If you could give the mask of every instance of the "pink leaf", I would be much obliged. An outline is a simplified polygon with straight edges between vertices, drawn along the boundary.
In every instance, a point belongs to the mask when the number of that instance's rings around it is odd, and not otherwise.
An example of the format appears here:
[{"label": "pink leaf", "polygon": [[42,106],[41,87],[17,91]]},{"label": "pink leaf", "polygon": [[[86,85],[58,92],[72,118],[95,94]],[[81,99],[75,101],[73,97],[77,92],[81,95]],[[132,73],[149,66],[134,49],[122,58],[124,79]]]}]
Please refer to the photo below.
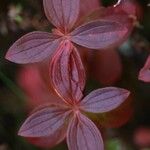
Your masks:
[{"label": "pink leaf", "polygon": [[44,32],[40,32],[36,31],[37,32],[32,32],[25,35],[18,40],[11,46],[6,55],[6,59],[10,60],[10,61],[23,64],[28,63],[38,62],[43,60],[45,58],[52,54],[57,48],[59,45],[60,41],[59,36]]},{"label": "pink leaf", "polygon": [[74,43],[75,41],[75,43],[85,47],[94,49],[98,49],[109,48],[107,47],[112,46],[121,40],[119,39],[125,36],[127,30],[128,29],[121,24],[117,22],[110,20],[95,20],[97,21],[90,22],[81,26],[77,28],[71,33],[72,37],[71,38]]},{"label": "pink leaf", "polygon": [[106,87],[108,88],[99,89],[92,92],[83,99],[80,104],[82,109],[88,112],[99,113],[107,112],[112,110],[116,108],[123,103],[128,96],[129,96],[130,92],[124,89],[112,87]]},{"label": "pink leaf", "polygon": [[58,129],[57,133],[56,131],[55,133],[52,137],[52,135],[43,137],[32,137],[34,138],[28,137],[26,138],[28,142],[29,141],[32,145],[33,144],[39,147],[46,148],[50,148],[58,144],[64,140],[66,135],[67,128],[60,128],[62,129]]},{"label": "pink leaf", "polygon": [[[65,125],[60,128],[52,135],[37,137],[26,137],[27,141],[31,142],[30,143],[35,145],[39,147],[46,148],[50,148],[58,144],[62,141],[63,141],[66,136],[67,129],[67,125]],[[36,109],[35,109],[33,113],[37,111],[39,111],[39,109],[41,109],[45,108],[46,104],[45,106],[42,106]]]},{"label": "pink leaf", "polygon": [[85,81],[85,73],[84,68],[77,50],[69,41],[64,41],[61,45],[57,51],[57,52],[53,57],[51,61],[50,68],[50,75],[52,83],[53,86],[56,91],[64,100],[69,102],[70,101],[75,100],[77,101],[81,99],[82,97],[82,90],[84,89]]},{"label": "pink leaf", "polygon": [[150,82],[150,56],[149,56],[144,66],[140,71],[139,75],[138,79],[139,77],[139,80],[141,80],[145,82]]},{"label": "pink leaf", "polygon": [[81,114],[78,115],[80,116],[75,117],[70,124],[67,133],[67,141],[69,149],[70,150],[104,150],[103,141],[101,135],[99,131],[92,121],[90,120],[85,116]]},{"label": "pink leaf", "polygon": [[45,13],[46,15],[49,20],[50,21],[58,28],[64,31],[70,30],[72,28],[76,21],[78,17],[79,13],[79,8],[80,0],[43,0],[44,7]]},{"label": "pink leaf", "polygon": [[[68,109],[64,107],[64,108],[57,105],[48,105],[50,106],[41,107],[37,109],[33,113],[32,115],[28,117],[28,118],[24,123],[20,129],[18,134],[21,136],[27,137],[30,138],[47,137],[51,137],[50,140],[52,140],[55,135],[55,134],[59,134],[56,132],[60,132],[61,129],[65,128],[65,127],[67,123],[67,119],[69,119],[70,110],[69,112]],[[59,141],[59,136],[58,139]]]}]

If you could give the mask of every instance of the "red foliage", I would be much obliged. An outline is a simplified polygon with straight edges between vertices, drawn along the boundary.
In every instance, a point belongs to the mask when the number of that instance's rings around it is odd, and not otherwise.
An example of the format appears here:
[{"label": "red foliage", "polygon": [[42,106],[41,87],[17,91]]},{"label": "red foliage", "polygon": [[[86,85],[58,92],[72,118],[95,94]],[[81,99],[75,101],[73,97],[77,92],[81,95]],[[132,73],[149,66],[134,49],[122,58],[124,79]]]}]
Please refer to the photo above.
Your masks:
[{"label": "red foliage", "polygon": [[[51,147],[59,143],[66,137],[69,150],[81,150],[85,149],[102,150],[104,149],[103,142],[101,135],[94,123],[85,116],[85,112],[98,114],[99,113],[105,113],[113,110],[120,106],[125,100],[129,96],[130,92],[124,89],[112,87],[109,87],[95,90],[83,98],[83,92],[86,78],[85,75],[85,71],[80,56],[77,51],[76,44],[90,49],[106,49],[118,46],[121,43],[129,36],[133,28],[133,19],[130,15],[136,15],[135,6],[130,3],[125,3],[125,1],[116,6],[105,8],[99,8],[97,17],[93,12],[94,16],[89,15],[85,22],[79,23],[79,17],[85,12],[84,7],[80,5],[80,0],[43,0],[45,14],[47,18],[56,28],[52,30],[54,32],[50,33],[37,31],[27,34],[18,40],[11,46],[6,55],[7,59],[14,62],[23,64],[37,62],[41,61],[47,58],[51,55],[54,55],[50,61],[50,80],[54,89],[58,95],[59,98],[54,95],[49,94],[49,84],[45,84],[45,80],[49,82],[47,78],[47,72],[45,79],[41,78],[41,72],[37,68],[25,71],[24,75],[28,78],[24,86],[24,81],[21,76],[21,83],[26,90],[27,94],[33,103],[37,102],[37,104],[44,103],[50,101],[50,104],[39,107],[30,115],[19,130],[19,135],[26,137],[31,142],[39,146]],[[84,5],[92,11],[96,9],[96,5],[94,3],[89,7],[89,3],[83,1]],[[110,82],[116,78],[116,73],[112,73],[111,69],[110,73],[113,77]],[[117,58],[117,54],[113,56]],[[106,82],[103,78],[102,82]],[[62,136],[58,136],[60,132]],[[97,4],[98,1],[93,1]],[[101,70],[106,69],[101,67]],[[31,74],[34,79],[31,79]],[[119,67],[120,63],[117,62]]]},{"label": "red foliage", "polygon": [[[22,126],[19,132],[19,135],[26,137],[30,142],[38,146],[43,147],[51,147],[61,142],[66,136],[67,140],[68,146],[70,150],[75,149],[79,146],[79,149],[83,149],[83,145],[82,145],[84,141],[92,141],[86,146],[90,147],[92,146],[96,150],[103,149],[103,143],[102,138],[100,133],[94,124],[87,117],[82,114],[84,112],[98,113],[102,113],[110,111],[116,108],[122,104],[129,95],[129,91],[122,89],[111,87],[99,89],[92,92],[81,100],[81,96],[80,99],[72,99],[72,101],[69,99],[65,99],[64,103],[60,100],[58,101],[62,103],[52,102],[51,103],[51,99],[49,100],[50,104],[43,105],[34,110]],[[34,94],[37,95],[34,90],[36,89],[29,89],[29,91],[31,96],[34,97]],[[45,99],[45,94],[40,93],[44,91],[38,91],[42,100],[42,95]],[[71,89],[70,92],[74,92]],[[49,98],[52,98],[50,94]],[[39,82],[39,78],[34,78],[38,79]],[[50,93],[48,92],[46,95]]]},{"label": "red foliage", "polygon": [[[79,26],[74,29],[76,23],[80,12],[80,0],[71,0],[73,1],[64,0],[61,4],[59,0],[43,0],[44,7],[45,13],[48,19],[56,28],[53,33],[41,32],[38,31],[27,34],[18,40],[11,46],[6,55],[6,58],[11,61],[18,63],[28,63],[37,62],[42,60],[46,58],[56,51],[61,43],[61,41],[68,40],[71,42],[75,43],[88,48],[97,49],[101,49],[110,47],[119,43],[124,40],[130,30],[131,24],[129,28],[130,20],[124,10],[120,10],[116,14],[116,8],[118,11],[118,8],[114,7],[110,8],[106,8],[104,12],[103,9],[100,14],[101,18],[97,20],[91,20],[91,19],[87,22]],[[89,3],[83,2],[85,6]],[[92,8],[95,9],[95,7],[93,4]],[[125,13],[123,14],[120,12],[122,11]],[[74,7],[74,9],[70,8]]]}]

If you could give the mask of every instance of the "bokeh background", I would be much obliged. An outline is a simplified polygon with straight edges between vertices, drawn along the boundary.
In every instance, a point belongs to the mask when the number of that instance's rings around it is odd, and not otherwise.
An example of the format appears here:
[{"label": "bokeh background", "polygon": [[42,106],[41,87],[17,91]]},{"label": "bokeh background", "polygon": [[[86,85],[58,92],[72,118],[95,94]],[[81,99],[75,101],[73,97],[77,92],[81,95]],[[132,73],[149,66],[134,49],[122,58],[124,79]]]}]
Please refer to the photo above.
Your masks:
[{"label": "bokeh background", "polygon": [[[97,123],[103,134],[106,146],[106,150],[150,150],[150,84],[138,80],[138,73],[143,66],[150,52],[150,6],[148,6],[150,1],[146,0],[138,0],[139,4],[140,19],[135,28],[132,34],[125,43],[118,48],[112,49],[100,53],[94,51],[86,53],[82,52],[83,58],[88,75],[86,88],[85,90],[85,94],[96,88],[108,86],[113,86],[122,87],[130,90],[132,94],[125,104],[122,105],[119,109],[107,114],[100,114],[98,118],[90,117]],[[42,0],[0,0],[0,150],[36,150],[40,149],[30,144],[23,138],[18,136],[17,132],[23,121],[24,121],[28,114],[36,104],[36,95],[34,101],[28,99],[28,97],[32,95],[30,89],[33,90],[35,95],[38,90],[44,91],[43,87],[37,88],[39,86],[44,86],[36,75],[36,70],[34,65],[29,67],[15,64],[7,61],[4,57],[11,44],[24,34],[36,30],[50,30],[52,26],[48,22],[45,17],[43,11]],[[53,150],[64,150],[68,148],[64,142],[52,149]],[[115,0],[103,0],[103,5],[107,6],[115,3]],[[32,77],[36,76],[39,82],[32,86]]]}]

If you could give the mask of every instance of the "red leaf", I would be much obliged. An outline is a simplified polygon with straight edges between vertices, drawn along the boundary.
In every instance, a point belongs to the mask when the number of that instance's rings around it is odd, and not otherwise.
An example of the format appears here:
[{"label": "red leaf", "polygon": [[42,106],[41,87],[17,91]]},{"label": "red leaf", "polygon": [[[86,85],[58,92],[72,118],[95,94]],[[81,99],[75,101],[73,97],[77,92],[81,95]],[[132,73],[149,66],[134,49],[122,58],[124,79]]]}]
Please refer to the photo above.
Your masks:
[{"label": "red leaf", "polygon": [[11,46],[6,55],[6,59],[7,59],[13,62],[17,63],[21,63],[21,64],[37,62],[41,61],[45,58],[52,54],[57,48],[58,47],[60,42],[60,38],[59,36],[44,32],[40,32],[36,31],[37,32],[32,32],[25,35],[18,40]]},{"label": "red leaf", "polygon": [[95,10],[99,8],[100,6],[100,1],[98,0],[92,0],[92,3],[91,0],[80,0],[80,17],[82,17],[88,14],[89,13],[90,13]]},{"label": "red leaf", "polygon": [[32,145],[33,144],[39,147],[46,148],[50,148],[58,144],[64,140],[66,136],[66,133],[67,129],[65,128],[61,128],[63,129],[59,129],[53,136],[49,135],[51,136],[40,137],[36,137],[32,138],[30,137],[26,138],[28,142],[29,141]]},{"label": "red leaf", "polygon": [[78,101],[82,98],[82,90],[84,89],[85,83],[85,73],[84,68],[77,50],[69,41],[64,41],[59,48],[56,53],[53,57],[51,61],[50,68],[50,77],[55,90],[65,101],[72,102],[73,100]]},{"label": "red leaf", "polygon": [[[100,19],[100,18],[105,16],[105,17],[109,15],[110,16],[114,16],[115,18],[115,15],[124,15],[122,14],[126,15],[125,19],[127,16],[129,20],[130,17],[134,17],[134,16],[139,18],[140,16],[141,11],[139,6],[138,3],[134,0],[118,0],[118,3],[116,5],[107,7],[105,8],[106,7],[101,7],[100,9],[95,11],[95,13],[93,13],[89,16],[94,17],[94,16],[96,17]],[[123,18],[120,19],[123,21]]]},{"label": "red leaf", "polygon": [[118,0],[118,4],[117,2],[115,6],[114,4],[116,10],[121,11],[123,11],[129,15],[134,15],[132,16],[140,17],[140,9],[138,4],[137,1],[133,0]]},{"label": "red leaf", "polygon": [[133,19],[129,17],[129,15],[125,12],[123,10],[112,7],[107,7],[109,8],[105,8],[101,10],[102,12],[103,13],[99,14],[99,18],[109,20],[115,21],[121,24],[125,27],[126,27],[130,32],[133,27]]},{"label": "red leaf", "polygon": [[102,139],[101,135],[99,131],[92,121],[90,120],[85,116],[81,114],[78,114],[78,116],[75,116],[69,126],[67,133],[67,141],[69,150],[104,150],[103,140]]},{"label": "red leaf", "polygon": [[[106,86],[111,85],[115,83],[121,78],[122,70],[122,66],[121,59],[117,51],[118,50],[112,49],[108,49],[103,51],[98,51],[94,52],[94,55],[92,51],[90,51],[90,52],[92,56],[90,60],[90,63],[88,64],[91,68],[90,67],[90,72],[93,78],[100,82],[102,84]],[[98,69],[95,69],[96,68]]]},{"label": "red leaf", "polygon": [[124,89],[112,87],[108,87],[106,88],[98,89],[92,92],[83,99],[80,104],[82,109],[88,112],[97,113],[101,113],[110,111],[116,108],[123,103],[128,96],[129,96],[130,92]]},{"label": "red leaf", "polygon": [[150,82],[150,56],[149,56],[144,66],[140,71],[138,79],[143,81],[146,82]]},{"label": "red leaf", "polygon": [[[47,103],[57,103],[62,104],[64,102],[59,98],[61,97],[58,97],[50,84],[49,75],[49,73],[47,73],[49,69],[48,64],[49,66],[49,62],[47,63],[40,63],[40,65],[36,63],[37,64],[31,65],[27,65],[20,70],[18,75],[17,78],[19,84],[24,91],[28,98],[27,98],[26,102],[28,106],[28,108],[30,108],[32,109],[40,105]],[[43,73],[44,71],[44,75]]]},{"label": "red leaf", "polygon": [[[36,137],[51,137],[50,140],[52,140],[55,135],[55,134],[59,134],[56,132],[60,132],[60,130],[64,129],[64,128],[67,124],[67,119],[69,119],[69,115],[70,113],[69,109],[68,109],[64,107],[63,109],[62,105],[60,108],[58,105],[48,105],[50,106],[41,107],[35,110],[33,114],[25,121],[20,129],[18,134],[21,136],[32,138]],[[59,136],[57,140],[59,141]]]},{"label": "red leaf", "polygon": [[127,32],[128,31],[126,27],[125,27],[121,24],[115,21],[107,20],[95,20],[97,21],[90,22],[83,25],[75,29],[71,34],[72,35],[71,40],[76,43],[82,46],[89,48],[96,49],[100,49],[107,48],[111,46],[112,46],[120,41],[120,39],[124,38],[124,36]]},{"label": "red leaf", "polygon": [[49,20],[50,21],[58,28],[64,31],[67,31],[71,29],[75,23],[78,17],[79,13],[80,5],[79,7],[80,1],[78,0],[43,0],[44,7],[45,13],[47,17]]}]

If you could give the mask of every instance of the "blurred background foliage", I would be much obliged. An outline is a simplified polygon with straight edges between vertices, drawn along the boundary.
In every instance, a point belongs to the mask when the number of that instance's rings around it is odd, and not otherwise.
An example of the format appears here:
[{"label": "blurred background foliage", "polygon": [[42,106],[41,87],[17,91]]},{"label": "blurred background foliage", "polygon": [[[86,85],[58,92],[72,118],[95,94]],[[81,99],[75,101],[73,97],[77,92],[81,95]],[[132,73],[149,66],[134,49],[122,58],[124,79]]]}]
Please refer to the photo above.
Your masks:
[{"label": "blurred background foliage", "polygon": [[[31,31],[36,30],[50,30],[51,26],[46,19],[43,11],[42,0],[0,0],[0,150],[35,150],[39,148],[33,146],[17,135],[17,132],[21,124],[27,116],[26,99],[26,95],[19,85],[18,86],[17,74],[20,69],[23,65],[17,65],[8,61],[4,59],[5,54],[10,45],[14,42],[21,36]],[[133,112],[132,116],[129,121],[125,124],[118,128],[113,128],[101,129],[105,131],[106,140],[106,150],[143,150],[150,149],[150,84],[142,82],[137,79],[139,71],[145,63],[146,59],[150,52],[150,8],[148,5],[150,1],[146,0],[139,0],[139,4],[143,11],[141,16],[140,26],[136,28],[131,36],[128,41],[123,44],[118,50],[119,56],[121,57],[122,69],[123,70],[120,78],[117,82],[109,84],[111,85],[121,87],[128,89],[132,92],[133,106],[132,108]],[[104,87],[105,85],[89,77],[85,93],[98,87]],[[65,142],[55,147],[53,150],[60,150],[67,149]],[[115,3],[115,0],[103,0],[103,5],[108,6]],[[138,143],[138,138],[144,141],[149,141],[145,144]]]}]

